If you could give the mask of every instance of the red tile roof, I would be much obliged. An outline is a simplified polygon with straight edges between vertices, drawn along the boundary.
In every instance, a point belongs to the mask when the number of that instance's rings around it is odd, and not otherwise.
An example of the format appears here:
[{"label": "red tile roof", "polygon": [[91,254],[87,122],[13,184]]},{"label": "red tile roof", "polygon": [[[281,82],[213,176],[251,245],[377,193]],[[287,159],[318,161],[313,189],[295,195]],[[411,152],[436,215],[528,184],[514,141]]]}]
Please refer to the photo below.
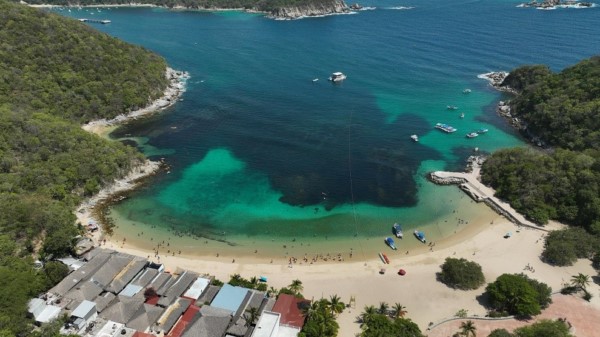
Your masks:
[{"label": "red tile roof", "polygon": [[286,294],[280,294],[272,310],[273,311],[281,314],[280,324],[289,325],[300,329],[303,327],[305,318],[302,312],[302,308],[311,304],[309,300],[296,298],[295,296]]},{"label": "red tile roof", "polygon": [[196,314],[199,312],[200,308],[194,305],[190,305],[176,324],[171,330],[168,337],[179,337],[184,333],[185,329],[193,320]]}]

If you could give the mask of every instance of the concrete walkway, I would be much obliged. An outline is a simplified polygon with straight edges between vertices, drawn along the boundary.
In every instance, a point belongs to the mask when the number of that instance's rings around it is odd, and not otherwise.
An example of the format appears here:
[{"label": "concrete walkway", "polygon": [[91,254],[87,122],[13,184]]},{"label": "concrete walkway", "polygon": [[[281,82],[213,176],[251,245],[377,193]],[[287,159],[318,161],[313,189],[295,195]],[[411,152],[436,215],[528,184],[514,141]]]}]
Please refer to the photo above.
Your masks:
[{"label": "concrete walkway", "polygon": [[476,202],[484,202],[500,214],[505,216],[512,222],[521,226],[525,226],[537,229],[544,230],[542,227],[528,220],[522,215],[512,208],[509,204],[502,201],[494,196],[495,191],[491,188],[483,184],[479,181],[480,173],[480,167],[477,165],[473,165],[473,171],[469,173],[463,172],[455,172],[437,171],[431,173],[432,179],[439,182],[446,182],[449,184],[454,184],[459,183],[461,189],[471,196]]}]

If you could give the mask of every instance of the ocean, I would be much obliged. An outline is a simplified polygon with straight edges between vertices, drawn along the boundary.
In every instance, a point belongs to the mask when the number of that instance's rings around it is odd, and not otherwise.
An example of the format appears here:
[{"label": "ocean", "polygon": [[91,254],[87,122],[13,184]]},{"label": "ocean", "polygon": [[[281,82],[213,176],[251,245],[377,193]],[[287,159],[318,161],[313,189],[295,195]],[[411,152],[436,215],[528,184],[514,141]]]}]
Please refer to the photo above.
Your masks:
[{"label": "ocean", "polygon": [[[118,129],[110,137],[134,144],[151,159],[163,158],[171,167],[169,173],[161,174],[109,210],[117,226],[115,235],[141,246],[152,246],[167,239],[173,247],[203,255],[216,253],[235,255],[255,252],[263,257],[307,253],[355,252],[370,257],[372,252],[384,249],[383,238],[391,235],[392,223],[402,223],[406,237],[415,229],[423,230],[430,240],[445,239],[477,221],[482,223],[495,216],[486,206],[475,204],[455,187],[434,186],[424,178],[432,170],[463,170],[467,156],[527,144],[495,111],[496,102],[508,98],[476,75],[492,71],[509,70],[524,64],[547,64],[556,72],[598,52],[600,45],[600,8],[541,10],[517,7],[519,1],[449,1],[435,0],[405,1],[361,1],[368,8],[357,13],[287,21],[267,19],[261,15],[234,11],[189,11],[154,8],[116,8],[52,9],[61,14],[77,18],[110,19],[110,25],[89,24],[111,35],[153,51],[165,57],[171,67],[191,73],[182,101],[164,112]],[[337,70],[348,75],[344,82],[334,85],[326,79]],[[448,123],[459,130],[449,135],[433,128],[436,123]],[[399,245],[402,252],[421,244],[408,236]],[[464,135],[484,127],[490,131],[470,140]],[[415,133],[420,142],[409,139]]]}]

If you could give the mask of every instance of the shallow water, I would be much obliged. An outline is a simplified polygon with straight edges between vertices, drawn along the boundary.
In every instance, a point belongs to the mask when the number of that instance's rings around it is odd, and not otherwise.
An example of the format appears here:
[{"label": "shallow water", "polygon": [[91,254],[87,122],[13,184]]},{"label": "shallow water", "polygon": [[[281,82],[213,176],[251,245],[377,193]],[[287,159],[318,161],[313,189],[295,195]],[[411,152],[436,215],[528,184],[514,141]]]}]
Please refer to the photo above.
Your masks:
[{"label": "shallow water", "polygon": [[[525,144],[494,111],[495,102],[504,97],[476,75],[494,70],[509,70],[522,64],[545,63],[557,70],[597,53],[600,33],[598,8],[545,11],[516,7],[517,1],[388,1],[371,2],[376,9],[355,14],[289,21],[268,20],[260,15],[235,12],[170,11],[165,9],[137,8],[103,9],[93,17],[112,20],[111,25],[93,25],[100,30],[162,54],[174,68],[189,71],[192,77],[182,101],[164,113],[117,130],[112,137],[137,141],[142,151],[153,158],[164,157],[172,167],[170,171],[111,209],[118,224],[117,235],[132,235],[143,228],[156,231],[157,238],[194,235],[197,239],[179,239],[178,245],[202,251],[245,249],[261,242],[273,254],[284,254],[282,242],[311,244],[312,250],[322,252],[335,245],[341,252],[359,246],[379,248],[394,222],[402,222],[408,235],[415,228],[424,229],[431,240],[454,234],[457,218],[467,221],[492,216],[486,206],[473,204],[455,187],[435,187],[424,179],[426,171],[460,168],[476,146],[482,153]],[[336,86],[326,80],[332,71],[343,71],[349,78]],[[459,131],[449,135],[433,128],[436,122],[449,123]],[[464,134],[486,127],[490,132],[469,140]],[[61,14],[88,18],[91,9]],[[146,234],[139,237],[139,244],[152,245]],[[215,245],[208,250],[200,247],[206,239]],[[415,144],[408,136],[416,133],[421,140]],[[456,111],[446,109],[447,104],[460,107]],[[462,94],[464,88],[472,89],[471,94]]]}]

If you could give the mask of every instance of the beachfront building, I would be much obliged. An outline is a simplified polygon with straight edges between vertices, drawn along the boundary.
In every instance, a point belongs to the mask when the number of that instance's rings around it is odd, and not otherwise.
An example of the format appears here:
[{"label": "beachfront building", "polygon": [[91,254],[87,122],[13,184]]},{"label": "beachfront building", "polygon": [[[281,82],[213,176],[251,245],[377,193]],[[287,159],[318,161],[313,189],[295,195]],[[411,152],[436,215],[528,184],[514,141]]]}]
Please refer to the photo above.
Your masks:
[{"label": "beachfront building", "polygon": [[303,311],[310,306],[310,301],[287,294],[280,294],[271,311],[281,314],[280,325],[296,328],[300,331],[304,325],[305,318]]},{"label": "beachfront building", "polygon": [[[118,336],[133,337],[165,336],[172,337],[240,337],[253,335],[253,322],[249,325],[244,314],[253,307],[259,314],[264,311],[270,312],[276,303],[262,292],[226,284],[222,287],[211,285],[211,277],[180,269],[173,273],[165,272],[163,266],[152,263],[143,258],[102,248],[96,248],[83,255],[81,260],[66,259],[64,263],[76,266],[70,274],[40,298],[30,301],[30,312],[39,323],[49,322],[64,313],[71,318],[61,332],[68,334],[77,334],[88,337],[114,337]],[[278,318],[277,328],[281,337],[296,336],[300,328],[295,328],[294,333],[280,334],[287,326]],[[288,321],[298,322],[298,313],[292,309],[280,309],[287,312]],[[262,321],[265,326],[272,323],[274,315],[281,318],[285,315],[271,312]],[[285,308],[287,304],[297,306],[297,302],[284,295],[280,305]]]}]

